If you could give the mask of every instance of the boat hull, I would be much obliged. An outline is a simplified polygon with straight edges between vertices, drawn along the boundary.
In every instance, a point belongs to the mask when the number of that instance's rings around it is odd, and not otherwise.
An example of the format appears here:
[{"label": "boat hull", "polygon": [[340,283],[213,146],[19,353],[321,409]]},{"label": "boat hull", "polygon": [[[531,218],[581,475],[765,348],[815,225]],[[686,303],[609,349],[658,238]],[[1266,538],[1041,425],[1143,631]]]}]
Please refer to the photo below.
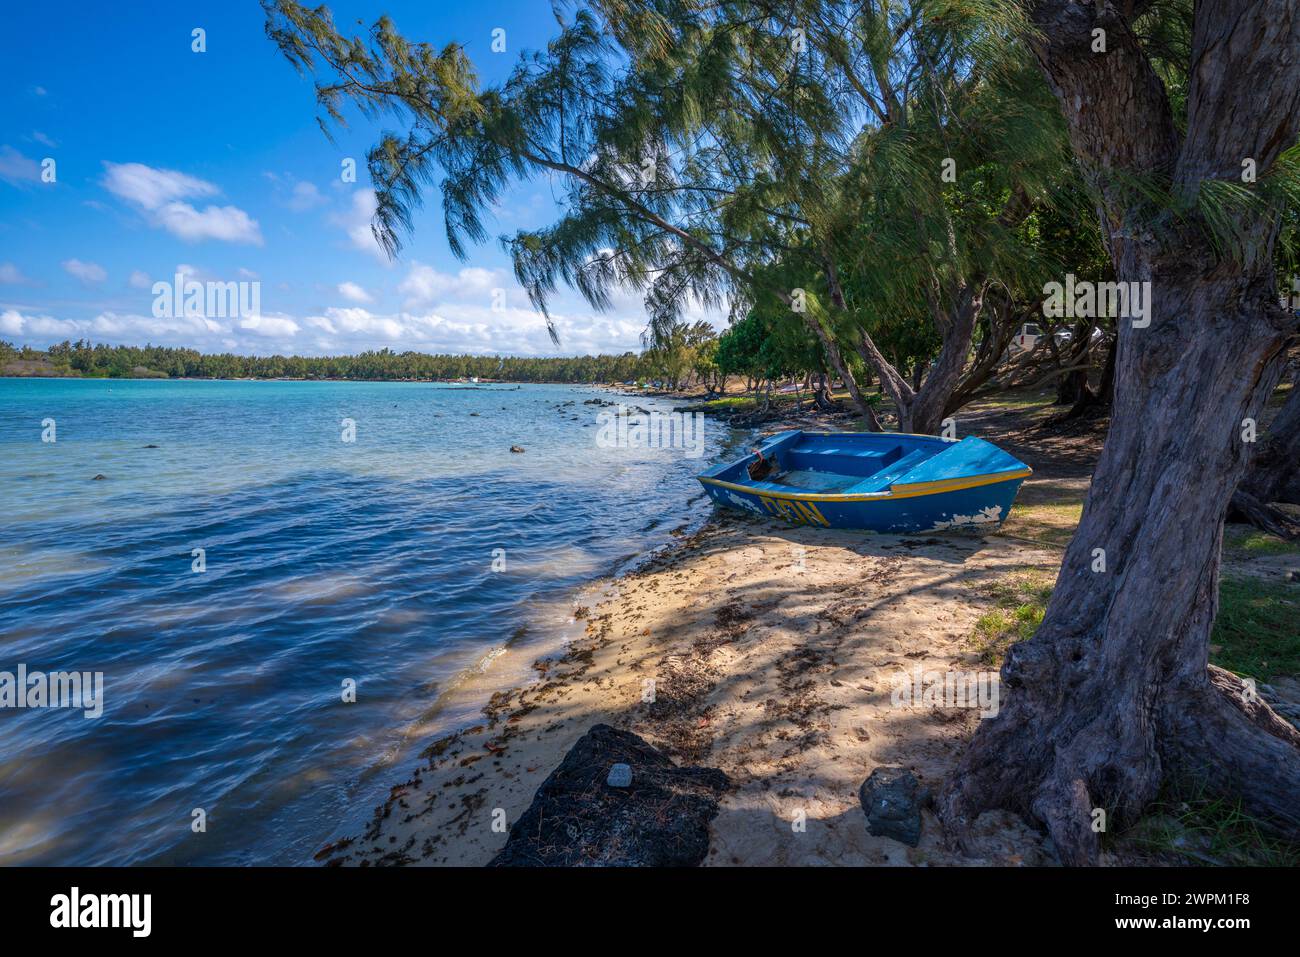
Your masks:
[{"label": "boat hull", "polygon": [[792,524],[845,529],[860,529],[894,534],[992,528],[1005,521],[1024,478],[1016,478],[978,487],[904,497],[860,498],[856,500],[829,500],[823,496],[758,492],[734,486],[726,487],[701,479],[713,502],[722,507],[780,519]]},{"label": "boat hull", "polygon": [[[931,437],[884,434],[804,433],[793,431],[767,438],[751,457],[711,468],[698,478],[716,505],[799,525],[896,533],[918,533],[995,527],[1007,518],[1019,488],[1031,471],[1028,466],[987,442],[970,437],[955,445]],[[762,464],[772,463],[778,474],[755,479],[744,471],[762,458]]]}]

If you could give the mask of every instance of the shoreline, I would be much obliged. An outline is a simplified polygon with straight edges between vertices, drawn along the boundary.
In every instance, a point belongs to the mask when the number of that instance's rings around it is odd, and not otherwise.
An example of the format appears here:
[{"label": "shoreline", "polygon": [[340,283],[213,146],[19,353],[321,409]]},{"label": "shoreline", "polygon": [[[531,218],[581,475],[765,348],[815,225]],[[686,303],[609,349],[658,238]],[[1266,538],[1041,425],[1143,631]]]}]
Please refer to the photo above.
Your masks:
[{"label": "shoreline", "polygon": [[[1047,864],[1053,860],[1041,837],[1010,814],[984,815],[963,853],[947,848],[929,811],[916,849],[867,833],[856,790],[874,767],[903,764],[930,788],[944,776],[979,719],[975,712],[891,707],[891,690],[911,669],[979,671],[979,653],[965,641],[985,601],[964,592],[1028,565],[1052,566],[1053,553],[995,536],[920,539],[779,526],[730,516],[712,521],[617,578],[591,582],[579,594],[603,593],[594,604],[574,609],[584,633],[532,663],[530,680],[505,687],[490,675],[467,681],[461,692],[493,689],[478,722],[428,743],[410,777],[393,786],[362,831],[324,845],[313,858],[324,865],[485,865],[505,842],[505,830],[527,808],[536,789],[589,727],[602,722],[637,733],[681,764],[720,767],[735,783],[714,821],[708,864],[792,864]],[[655,682],[654,702],[643,702],[647,679]]]},{"label": "shoreline", "polygon": [[[914,538],[786,526],[735,514],[716,513],[618,571],[575,587],[568,595],[580,633],[548,645],[527,668],[526,681],[508,681],[521,667],[470,676],[457,687],[461,716],[479,715],[426,744],[409,776],[392,786],[365,825],[316,849],[312,860],[327,866],[486,865],[505,842],[507,829],[531,803],[535,791],[589,727],[601,722],[635,732],[680,763],[721,767],[738,786],[727,796],[712,835],[708,864],[1051,864],[1040,836],[1013,815],[984,815],[969,848],[977,857],[946,850],[930,812],[918,849],[867,835],[856,790],[874,767],[911,752],[928,758],[904,762],[925,785],[940,778],[979,719],[971,713],[900,712],[889,707],[890,681],[916,664],[979,669],[979,652],[965,643],[977,616],[993,604],[989,596],[956,592],[950,613],[936,612],[926,589],[946,589],[955,555],[965,577],[988,582],[1025,565],[1057,567],[1054,549],[1013,536]],[[808,650],[808,637],[855,628],[873,601],[881,605],[880,659],[855,654],[848,662]],[[757,434],[789,427],[835,427],[842,414],[809,411],[778,414],[745,430]],[[810,590],[783,621],[783,599],[762,596],[773,588],[772,573],[796,566]],[[891,713],[903,731],[885,756],[879,723]],[[818,684],[815,674],[848,666],[867,672]],[[782,815],[800,815],[808,821],[798,843],[773,838],[796,834]],[[956,622],[934,649],[926,642],[936,620]],[[655,703],[641,702],[647,677],[655,681]],[[736,656],[752,629],[760,636],[746,655]],[[596,385],[597,390],[630,395],[619,385]],[[826,780],[835,767],[846,769],[847,777]],[[662,394],[655,397],[681,403],[689,397]],[[966,564],[969,555],[993,560]],[[765,772],[750,771],[757,758]]]}]

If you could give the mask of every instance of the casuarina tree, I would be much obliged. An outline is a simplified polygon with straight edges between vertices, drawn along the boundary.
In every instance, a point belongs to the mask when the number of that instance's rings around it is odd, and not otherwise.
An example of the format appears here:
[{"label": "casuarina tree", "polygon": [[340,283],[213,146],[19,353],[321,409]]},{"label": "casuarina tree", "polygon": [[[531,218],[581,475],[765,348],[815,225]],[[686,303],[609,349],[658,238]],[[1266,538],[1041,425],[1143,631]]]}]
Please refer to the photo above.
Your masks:
[{"label": "casuarina tree", "polygon": [[1295,838],[1300,834],[1300,733],[1268,708],[1239,677],[1208,664],[1209,638],[1217,607],[1223,522],[1228,503],[1250,460],[1252,427],[1282,373],[1284,350],[1297,334],[1295,315],[1280,305],[1273,255],[1282,211],[1268,183],[1291,158],[1300,119],[1300,18],[1295,3],[1204,0],[1172,7],[1190,17],[1184,88],[1171,89],[1142,36],[1140,17],[1169,15],[1144,2],[1042,0],[1029,4],[1032,48],[1067,120],[1074,150],[1094,189],[1117,280],[1150,285],[1150,316],[1119,319],[1112,424],[1045,618],[1033,638],[1010,649],[1002,673],[1005,702],[996,718],[983,722],[941,797],[946,820],[958,830],[984,808],[1012,807],[1045,825],[1066,863],[1097,862],[1101,824],[1112,829],[1131,823],[1164,786],[1222,795]]}]

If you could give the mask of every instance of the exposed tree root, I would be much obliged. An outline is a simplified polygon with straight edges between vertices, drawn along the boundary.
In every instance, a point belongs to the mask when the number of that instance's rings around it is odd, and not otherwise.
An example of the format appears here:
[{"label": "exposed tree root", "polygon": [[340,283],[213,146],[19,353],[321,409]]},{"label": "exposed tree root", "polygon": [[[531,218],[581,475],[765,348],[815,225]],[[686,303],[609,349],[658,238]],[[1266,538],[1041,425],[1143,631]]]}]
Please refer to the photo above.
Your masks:
[{"label": "exposed tree root", "polygon": [[1232,497],[1228,515],[1229,520],[1237,520],[1245,522],[1263,531],[1291,541],[1300,540],[1300,523],[1285,512],[1273,505],[1262,501],[1240,487]]},{"label": "exposed tree root", "polygon": [[[1101,832],[1132,826],[1164,785],[1182,786],[1240,801],[1242,808],[1269,829],[1291,840],[1300,837],[1300,733],[1259,699],[1241,679],[1212,665],[1198,688],[1177,691],[1165,688],[1159,700],[1126,715],[1127,707],[1109,704],[1080,726],[1077,710],[1064,709],[1055,724],[1042,725],[1044,715],[1028,704],[1023,694],[984,728],[939,799],[940,816],[960,847],[966,827],[983,811],[1006,807],[1038,822],[1047,830],[1063,863],[1082,867],[1099,862]],[[1047,662],[1023,661],[1008,664],[1011,681]],[[1063,704],[1065,687],[1059,684],[1052,703]],[[1034,735],[1024,733],[1027,721],[1037,726]]]}]

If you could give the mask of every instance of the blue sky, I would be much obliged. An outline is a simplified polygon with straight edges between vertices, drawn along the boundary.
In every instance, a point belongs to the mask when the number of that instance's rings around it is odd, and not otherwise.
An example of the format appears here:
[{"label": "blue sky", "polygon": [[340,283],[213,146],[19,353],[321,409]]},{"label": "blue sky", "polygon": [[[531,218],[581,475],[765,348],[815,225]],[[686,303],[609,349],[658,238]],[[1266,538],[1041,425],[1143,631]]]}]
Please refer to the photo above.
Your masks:
[{"label": "blue sky", "polygon": [[[262,10],[254,0],[197,3],[87,2],[10,5],[0,47],[5,76],[0,105],[0,339],[41,347],[71,337],[114,343],[183,345],[209,352],[328,354],[382,348],[529,356],[637,350],[646,318],[633,293],[599,316],[573,292],[559,296],[553,304],[562,344],[554,348],[495,239],[459,262],[447,249],[437,193],[431,194],[399,259],[391,263],[374,245],[367,226],[373,205],[364,158],[379,129],[353,113],[332,144],[319,129],[312,81],[298,75],[264,35]],[[464,43],[485,84],[504,78],[521,50],[542,47],[557,28],[549,0],[479,0],[473,3],[407,0],[330,2],[336,22],[361,32],[386,11],[409,39]],[[153,282],[171,280],[178,271],[191,281],[260,282],[260,313],[233,318],[155,315]],[[543,178],[515,186],[498,210],[494,235],[547,223],[556,216],[558,192]],[[491,52],[492,30],[506,29],[507,52]],[[342,182],[343,159],[356,159],[357,183]],[[206,53],[191,50],[193,29],[206,30]],[[55,182],[42,182],[42,163],[53,159]]]}]

